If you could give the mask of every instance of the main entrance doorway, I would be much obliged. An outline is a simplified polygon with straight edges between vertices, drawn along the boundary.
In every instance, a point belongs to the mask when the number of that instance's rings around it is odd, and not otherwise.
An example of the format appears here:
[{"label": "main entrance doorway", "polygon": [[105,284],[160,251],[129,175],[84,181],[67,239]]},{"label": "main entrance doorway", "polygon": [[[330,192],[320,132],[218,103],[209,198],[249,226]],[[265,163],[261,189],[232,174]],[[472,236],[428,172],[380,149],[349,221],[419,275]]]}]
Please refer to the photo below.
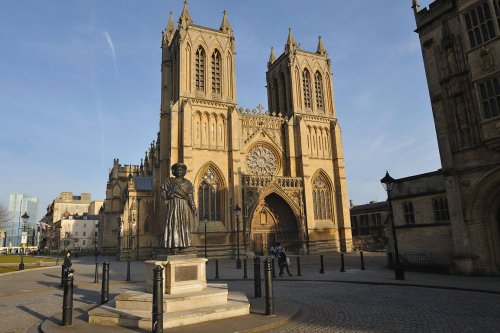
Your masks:
[{"label": "main entrance doorway", "polygon": [[277,194],[271,193],[258,203],[255,209],[250,226],[250,246],[256,255],[267,255],[271,246],[274,246],[276,242],[280,242],[289,254],[297,253],[300,247],[299,230],[297,221],[288,203]]}]

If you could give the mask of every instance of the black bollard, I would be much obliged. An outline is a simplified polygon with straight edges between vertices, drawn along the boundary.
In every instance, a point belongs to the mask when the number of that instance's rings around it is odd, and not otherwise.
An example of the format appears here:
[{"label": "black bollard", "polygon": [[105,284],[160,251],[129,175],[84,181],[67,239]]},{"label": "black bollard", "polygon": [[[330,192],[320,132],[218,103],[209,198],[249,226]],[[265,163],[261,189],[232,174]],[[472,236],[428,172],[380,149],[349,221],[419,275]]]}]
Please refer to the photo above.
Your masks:
[{"label": "black bollard", "polygon": [[274,301],[273,296],[272,273],[272,265],[273,259],[268,258],[264,261],[265,279],[265,285],[266,293],[265,304],[266,310],[265,314],[268,316],[274,316]]},{"label": "black bollard", "polygon": [[325,274],[324,268],[324,264],[323,255],[320,255],[320,272],[318,273],[323,274]]},{"label": "black bollard", "polygon": [[215,262],[215,279],[218,280],[219,280],[219,270],[218,259],[216,259]]},{"label": "black bollard", "polygon": [[130,272],[130,258],[128,258],[127,261],[127,272],[126,281],[131,281]]},{"label": "black bollard", "polygon": [[62,310],[63,308],[62,318],[62,322],[61,326],[68,326],[72,325],[72,320],[73,298],[73,279],[74,279],[73,275],[74,271],[71,267],[64,271],[64,286],[63,303]]},{"label": "black bollard", "polygon": [[247,273],[247,262],[246,257],[243,261],[244,265],[244,273],[243,278],[246,279],[248,278]]},{"label": "black bollard", "polygon": [[260,266],[260,258],[259,256],[255,256],[254,259],[254,282],[255,294],[255,298],[261,298],[261,285]]},{"label": "black bollard", "polygon": [[63,264],[61,267],[61,276],[60,287],[63,287],[64,285],[64,278],[65,270]]},{"label": "black bollard", "polygon": [[344,261],[344,253],[339,254],[341,255],[341,265],[340,272],[345,272]]},{"label": "black bollard", "polygon": [[297,276],[301,276],[301,271],[300,260],[300,256],[297,256]]},{"label": "black bollard", "polygon": [[274,279],[276,278],[275,263],[274,258],[270,259],[271,261],[271,262],[272,278]]},{"label": "black bollard", "polygon": [[108,302],[109,290],[109,267],[110,263],[106,260],[103,264],[102,284],[101,295],[101,304],[104,304]]},{"label": "black bollard", "polygon": [[98,283],[99,282],[98,277],[98,273],[99,269],[98,266],[98,262],[95,262],[95,272],[94,283]]},{"label": "black bollard", "polygon": [[153,293],[152,316],[152,333],[163,333],[163,271],[163,267],[158,265],[153,269],[154,274],[153,281]]},{"label": "black bollard", "polygon": [[361,264],[361,270],[365,270],[365,266],[364,262],[363,251],[360,252]]}]

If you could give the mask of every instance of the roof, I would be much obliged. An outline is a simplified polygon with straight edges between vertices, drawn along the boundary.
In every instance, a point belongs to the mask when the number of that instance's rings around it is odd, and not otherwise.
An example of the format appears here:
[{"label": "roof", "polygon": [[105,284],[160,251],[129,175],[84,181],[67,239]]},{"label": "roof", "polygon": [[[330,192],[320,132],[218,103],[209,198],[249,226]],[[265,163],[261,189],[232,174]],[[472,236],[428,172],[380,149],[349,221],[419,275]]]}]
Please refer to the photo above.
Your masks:
[{"label": "roof", "polygon": [[133,177],[135,189],[138,191],[153,191],[152,178],[151,176],[142,177],[144,176],[136,176],[134,177]]},{"label": "roof", "polygon": [[387,210],[389,209],[389,206],[387,201],[382,201],[384,202],[372,202],[367,204],[357,205],[351,208],[350,211],[351,214],[355,214],[363,212],[371,212]]}]

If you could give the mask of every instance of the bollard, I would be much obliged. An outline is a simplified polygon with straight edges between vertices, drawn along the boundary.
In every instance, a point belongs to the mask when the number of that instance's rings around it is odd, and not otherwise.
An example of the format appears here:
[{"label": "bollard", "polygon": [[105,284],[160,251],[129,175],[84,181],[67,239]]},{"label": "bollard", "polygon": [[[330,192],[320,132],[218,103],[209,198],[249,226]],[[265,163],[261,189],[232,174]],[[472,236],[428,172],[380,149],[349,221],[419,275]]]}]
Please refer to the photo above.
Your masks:
[{"label": "bollard", "polygon": [[63,303],[62,310],[63,308],[62,318],[62,322],[61,326],[68,326],[72,325],[72,320],[73,298],[73,279],[74,279],[73,275],[74,271],[72,268],[68,268],[65,272],[64,281],[64,286]]},{"label": "bollard", "polygon": [[275,265],[274,258],[270,259],[271,261],[271,262],[272,278],[275,279],[276,277]]},{"label": "bollard", "polygon": [[130,274],[130,258],[128,258],[127,261],[127,272],[126,281],[131,281]]},{"label": "bollard", "polygon": [[244,273],[243,278],[246,279],[248,278],[247,273],[247,262],[246,258],[243,260],[244,264]]},{"label": "bollard", "polygon": [[163,267],[158,265],[153,269],[154,274],[153,281],[153,293],[152,316],[152,333],[163,333]]},{"label": "bollard", "polygon": [[323,274],[325,274],[324,268],[324,264],[323,255],[320,255],[320,272],[318,273]]},{"label": "bollard", "polygon": [[266,313],[265,311],[266,316],[274,316],[274,301],[273,296],[272,273],[272,265],[273,259],[267,258],[264,262],[265,277],[265,281],[266,297],[265,301]]},{"label": "bollard", "polygon": [[215,262],[215,279],[218,280],[219,280],[219,270],[218,259],[216,259]]},{"label": "bollard", "polygon": [[98,283],[99,282],[98,277],[98,270],[99,272],[98,266],[98,262],[95,262],[95,270],[94,283]]},{"label": "bollard", "polygon": [[102,284],[101,295],[101,304],[104,304],[108,302],[109,288],[109,267],[110,263],[106,260],[103,264]]},{"label": "bollard", "polygon": [[364,262],[363,251],[360,252],[361,264],[361,270],[365,270],[365,266]]},{"label": "bollard", "polygon": [[339,254],[341,255],[341,265],[340,272],[345,272],[344,261],[344,253]]},{"label": "bollard", "polygon": [[261,285],[260,266],[260,258],[259,256],[255,256],[254,259],[254,282],[255,294],[255,298],[261,298]]},{"label": "bollard", "polygon": [[63,287],[64,285],[64,267],[65,266],[61,265],[61,276],[60,287]]},{"label": "bollard", "polygon": [[300,256],[297,256],[297,276],[301,276],[301,271],[300,260]]}]

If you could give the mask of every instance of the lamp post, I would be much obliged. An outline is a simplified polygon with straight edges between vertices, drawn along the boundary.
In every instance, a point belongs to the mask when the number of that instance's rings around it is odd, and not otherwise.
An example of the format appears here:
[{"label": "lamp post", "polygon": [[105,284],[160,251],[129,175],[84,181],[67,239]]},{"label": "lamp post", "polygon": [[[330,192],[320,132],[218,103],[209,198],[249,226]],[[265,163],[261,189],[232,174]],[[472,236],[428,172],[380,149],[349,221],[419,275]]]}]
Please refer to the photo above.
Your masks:
[{"label": "lamp post", "polygon": [[395,224],[393,214],[391,194],[395,183],[395,181],[389,174],[386,170],[386,175],[380,180],[384,188],[387,192],[388,201],[389,205],[389,213],[391,224],[394,248],[395,262],[394,267],[396,280],[404,280],[404,272],[403,268],[400,264],[399,258],[399,254]]},{"label": "lamp post", "polygon": [[[29,216],[26,212],[21,216],[23,223],[23,231],[25,230],[26,224],[29,218]],[[24,270],[24,265],[23,254],[24,246],[21,250],[21,261],[19,265],[19,270]],[[24,244],[23,242],[22,244]]]},{"label": "lamp post", "polygon": [[237,269],[241,269],[241,263],[239,249],[239,216],[241,212],[241,209],[237,203],[236,206],[234,210],[236,216],[237,238],[236,236],[237,244],[237,254],[236,267]]},{"label": "lamp post", "polygon": [[203,218],[204,224],[204,257],[207,258],[207,230],[208,216],[205,215],[204,220]]}]

